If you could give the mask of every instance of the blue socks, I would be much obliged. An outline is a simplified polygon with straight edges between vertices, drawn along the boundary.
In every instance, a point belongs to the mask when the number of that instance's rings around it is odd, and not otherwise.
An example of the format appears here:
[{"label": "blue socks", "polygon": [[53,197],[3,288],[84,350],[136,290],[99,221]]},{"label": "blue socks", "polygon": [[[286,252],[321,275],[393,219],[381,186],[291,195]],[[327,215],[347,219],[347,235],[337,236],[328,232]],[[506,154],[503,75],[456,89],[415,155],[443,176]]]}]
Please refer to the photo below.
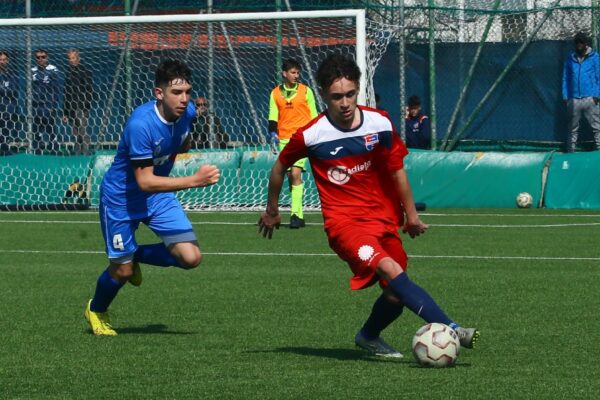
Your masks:
[{"label": "blue socks", "polygon": [[[109,306],[116,296],[118,292],[124,284],[112,278],[109,273],[108,268],[98,277],[95,293],[90,306],[90,310],[96,312],[106,312]],[[141,263],[167,267],[172,266],[181,267],[177,260],[169,251],[163,243],[144,245],[139,246],[134,255],[134,261]]]},{"label": "blue socks", "polygon": [[90,306],[90,310],[94,312],[98,312],[102,313],[107,311],[108,307],[116,296],[118,292],[124,284],[119,282],[111,277],[107,268],[99,277],[97,283],[95,293]]},{"label": "blue socks", "polygon": [[389,287],[405,306],[429,323],[434,322],[442,323],[451,326],[457,326],[441,309],[425,290],[410,280],[405,272],[401,274],[389,282]]},{"label": "blue socks", "polygon": [[403,304],[396,304],[389,302],[382,294],[374,304],[370,315],[361,330],[362,335],[368,340],[373,340],[379,337],[381,332],[402,314],[403,310]]},{"label": "blue socks", "polygon": [[163,243],[156,243],[158,244],[140,245],[134,254],[134,261],[157,266],[168,267],[172,266],[181,267],[177,260],[169,251]]}]

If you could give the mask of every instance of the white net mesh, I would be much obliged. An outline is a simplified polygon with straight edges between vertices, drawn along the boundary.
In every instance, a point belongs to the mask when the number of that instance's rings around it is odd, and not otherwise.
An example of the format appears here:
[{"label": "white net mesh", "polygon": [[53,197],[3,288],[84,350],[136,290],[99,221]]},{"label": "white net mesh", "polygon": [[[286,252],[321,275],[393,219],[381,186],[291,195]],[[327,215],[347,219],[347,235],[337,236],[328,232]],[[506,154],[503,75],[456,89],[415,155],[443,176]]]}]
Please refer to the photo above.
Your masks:
[{"label": "white net mesh", "polygon": [[[97,205],[97,188],[117,144],[124,125],[132,109],[153,97],[154,70],[160,60],[170,57],[185,60],[193,71],[194,97],[202,97],[208,108],[194,125],[194,151],[176,163],[174,174],[192,173],[193,168],[205,162],[215,162],[223,169],[223,180],[219,185],[209,189],[181,192],[179,196],[187,208],[210,207],[255,207],[264,204],[268,171],[274,159],[264,147],[268,113],[269,93],[279,82],[281,59],[294,58],[303,66],[302,79],[317,92],[312,76],[322,58],[333,52],[356,56],[356,23],[353,17],[333,18],[314,18],[246,21],[141,23],[127,24],[61,24],[49,26],[0,26],[0,50],[5,51],[9,61],[7,67],[0,69],[0,77],[6,81],[14,98],[11,107],[2,106],[2,153],[11,157],[0,157],[0,167],[3,176],[0,204],[18,207],[32,205],[48,207],[63,203]],[[392,35],[372,26],[367,30],[373,35],[368,39],[367,104],[373,104],[372,75]],[[313,208],[319,205],[312,181],[308,176],[306,205]],[[86,189],[83,194],[66,193],[77,182]],[[18,182],[27,179],[27,186],[20,186]],[[77,58],[72,65],[68,57]]]},{"label": "white net mesh", "polygon": [[[593,16],[592,0],[435,0],[433,10],[436,42],[479,42],[489,18],[493,19],[487,42],[521,42],[530,37],[535,40],[558,40],[571,38],[575,32],[582,31],[591,33]],[[406,27],[410,33],[406,36],[409,42],[427,41],[430,11],[428,0],[406,0]],[[533,37],[534,30],[547,14],[548,18]]]}]

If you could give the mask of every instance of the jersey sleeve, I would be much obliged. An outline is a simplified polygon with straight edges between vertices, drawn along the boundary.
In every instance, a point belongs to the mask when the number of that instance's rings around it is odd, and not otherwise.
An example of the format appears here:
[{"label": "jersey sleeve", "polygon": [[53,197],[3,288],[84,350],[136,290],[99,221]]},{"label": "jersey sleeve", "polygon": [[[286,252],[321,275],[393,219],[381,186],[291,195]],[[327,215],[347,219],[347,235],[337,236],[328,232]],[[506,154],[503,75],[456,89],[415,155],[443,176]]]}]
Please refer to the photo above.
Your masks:
[{"label": "jersey sleeve", "polygon": [[308,156],[308,149],[305,143],[303,131],[299,129],[295,134],[291,136],[290,140],[285,146],[278,158],[280,162],[284,167],[288,167],[295,163],[298,160],[304,158]]},{"label": "jersey sleeve", "polygon": [[130,160],[136,160],[151,159],[153,156],[152,138],[149,130],[146,124],[141,123],[139,120],[133,120],[128,123],[125,129],[124,135],[124,139],[129,150],[129,156]]},{"label": "jersey sleeve", "polygon": [[392,135],[391,146],[387,149],[384,150],[384,155],[387,160],[386,165],[389,171],[391,172],[400,170],[404,168],[404,164],[403,161],[406,155],[408,155],[408,150],[394,127],[392,125]]},{"label": "jersey sleeve", "polygon": [[316,107],[315,95],[314,94],[313,90],[309,87],[307,87],[307,91],[306,98],[307,102],[310,112],[310,117],[314,119],[318,114]]},{"label": "jersey sleeve", "polygon": [[279,110],[274,98],[273,91],[271,91],[269,103],[269,111],[268,120],[277,122],[279,118]]}]

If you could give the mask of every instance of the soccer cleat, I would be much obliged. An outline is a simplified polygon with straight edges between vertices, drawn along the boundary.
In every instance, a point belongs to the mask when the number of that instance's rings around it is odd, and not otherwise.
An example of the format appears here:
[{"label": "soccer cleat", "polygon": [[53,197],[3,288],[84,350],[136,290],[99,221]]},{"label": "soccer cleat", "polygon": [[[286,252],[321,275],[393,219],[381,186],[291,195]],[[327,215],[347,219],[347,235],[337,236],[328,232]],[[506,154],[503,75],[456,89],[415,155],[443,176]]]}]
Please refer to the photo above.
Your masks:
[{"label": "soccer cleat", "polygon": [[107,312],[102,313],[91,311],[90,307],[92,300],[90,299],[85,310],[84,315],[90,326],[94,335],[101,336],[116,336],[117,332],[111,326]]},{"label": "soccer cleat", "polygon": [[133,275],[129,278],[128,282],[134,286],[138,287],[142,284],[143,278],[141,269],[139,265],[139,263],[135,262],[133,264]]},{"label": "soccer cleat", "polygon": [[373,355],[390,358],[401,358],[404,356],[388,344],[380,337],[373,340],[367,340],[362,334],[360,330],[355,337],[355,344],[359,347],[373,354]]},{"label": "soccer cleat", "polygon": [[458,336],[461,346],[467,348],[473,348],[478,340],[480,335],[479,331],[475,328],[467,328],[459,327],[455,330]]},{"label": "soccer cleat", "polygon": [[305,223],[304,219],[300,218],[295,214],[293,214],[290,219],[290,223],[289,225],[291,229],[296,229],[305,227]]}]

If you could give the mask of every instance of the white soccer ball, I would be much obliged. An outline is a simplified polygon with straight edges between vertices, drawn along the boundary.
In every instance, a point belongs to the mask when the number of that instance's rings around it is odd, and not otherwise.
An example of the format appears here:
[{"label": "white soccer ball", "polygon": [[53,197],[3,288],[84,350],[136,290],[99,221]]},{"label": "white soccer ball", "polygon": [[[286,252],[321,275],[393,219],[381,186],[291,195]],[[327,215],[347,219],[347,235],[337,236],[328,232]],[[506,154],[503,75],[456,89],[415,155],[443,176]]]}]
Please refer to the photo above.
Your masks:
[{"label": "white soccer ball", "polygon": [[445,324],[437,323],[430,323],[420,328],[413,337],[412,344],[413,355],[418,363],[423,366],[436,368],[452,366],[456,361],[460,352],[460,342],[458,336],[454,330]]},{"label": "white soccer ball", "polygon": [[533,198],[529,193],[525,192],[522,192],[517,195],[516,199],[516,203],[519,208],[530,208],[533,202]]}]

